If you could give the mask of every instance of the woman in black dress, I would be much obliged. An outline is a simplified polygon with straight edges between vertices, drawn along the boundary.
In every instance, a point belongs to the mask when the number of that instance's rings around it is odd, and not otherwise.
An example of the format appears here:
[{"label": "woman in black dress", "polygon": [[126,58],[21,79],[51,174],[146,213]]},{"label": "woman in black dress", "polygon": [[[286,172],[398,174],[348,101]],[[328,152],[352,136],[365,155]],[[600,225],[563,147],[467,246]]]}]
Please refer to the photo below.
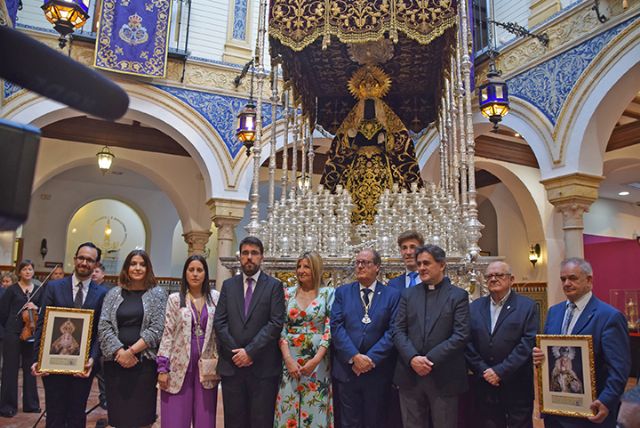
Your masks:
[{"label": "woman in black dress", "polygon": [[31,374],[30,368],[34,360],[33,349],[33,337],[20,339],[20,335],[23,328],[23,310],[31,310],[37,312],[42,294],[39,289],[32,281],[35,271],[33,261],[25,260],[18,265],[18,282],[7,288],[0,299],[0,323],[5,330],[3,350],[2,384],[0,390],[0,417],[12,417],[16,414],[18,406],[18,372],[22,367],[23,375],[23,411],[29,413],[36,413],[40,412],[36,380]]},{"label": "woman in black dress", "polygon": [[104,300],[99,326],[99,336],[101,349],[105,359],[104,365],[109,425],[120,428],[127,427],[143,427],[152,425],[156,419],[157,384],[157,366],[155,361],[164,326],[164,315],[167,298],[166,292],[157,284],[149,257],[144,250],[133,250],[125,259],[119,278],[119,286],[110,290]]}]

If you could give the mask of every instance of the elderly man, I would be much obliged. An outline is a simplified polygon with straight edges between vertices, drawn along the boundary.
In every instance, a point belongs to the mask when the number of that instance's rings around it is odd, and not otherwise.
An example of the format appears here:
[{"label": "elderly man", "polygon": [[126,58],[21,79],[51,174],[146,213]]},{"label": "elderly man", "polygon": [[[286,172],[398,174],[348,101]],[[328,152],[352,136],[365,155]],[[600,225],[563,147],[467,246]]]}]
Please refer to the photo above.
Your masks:
[{"label": "elderly man", "polygon": [[404,291],[393,327],[393,340],[399,353],[393,382],[399,387],[404,428],[457,428],[458,396],[468,388],[464,349],[470,337],[468,292],[451,284],[449,278],[445,276],[446,255],[443,249],[435,245],[427,245],[416,249],[416,262],[422,283]]},{"label": "elderly man", "polygon": [[[547,415],[544,419],[546,428],[567,427],[598,427],[615,428],[617,412],[621,396],[624,390],[631,367],[629,345],[626,320],[622,313],[594,296],[592,292],[593,273],[591,265],[582,258],[569,258],[561,263],[561,283],[567,301],[553,306],[549,309],[544,330],[545,334],[559,334],[588,335],[592,336],[595,362],[596,386],[597,398],[590,405],[594,415],[586,419]],[[546,356],[541,348],[533,347],[533,364],[540,365]]]},{"label": "elderly man", "polygon": [[511,290],[514,279],[509,264],[500,261],[490,263],[485,272],[485,277],[490,295],[475,300],[470,306],[471,334],[471,342],[467,345],[466,358],[468,365],[474,375],[472,386],[475,398],[475,425],[479,427],[492,428],[532,427],[533,397],[533,372],[531,360],[531,350],[535,343],[535,337],[538,331],[539,317],[534,301]]},{"label": "elderly man", "polygon": [[400,295],[396,290],[385,286],[377,280],[381,264],[381,257],[375,250],[366,249],[357,254],[355,264],[356,282],[340,286],[336,291],[331,313],[331,329],[333,353],[333,362],[332,373],[339,386],[341,428],[367,428],[380,427],[385,426],[386,402],[390,389],[395,359],[395,352],[391,336],[391,324],[396,312]]}]

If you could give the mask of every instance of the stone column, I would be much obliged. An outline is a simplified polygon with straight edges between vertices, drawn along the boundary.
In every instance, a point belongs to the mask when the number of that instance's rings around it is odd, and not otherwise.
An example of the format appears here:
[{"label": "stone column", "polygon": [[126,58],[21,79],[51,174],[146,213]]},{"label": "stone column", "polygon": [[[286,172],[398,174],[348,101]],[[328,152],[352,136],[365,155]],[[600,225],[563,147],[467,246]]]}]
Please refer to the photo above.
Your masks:
[{"label": "stone column", "polygon": [[218,236],[217,247],[218,257],[216,275],[216,288],[220,289],[223,281],[233,275],[220,261],[219,257],[232,257],[236,254],[236,249],[234,245],[235,233],[235,229],[244,216],[245,209],[247,201],[212,198],[207,203],[212,215],[212,220],[217,228]]},{"label": "stone column", "polygon": [[548,199],[562,215],[563,220],[562,224],[564,235],[564,258],[584,256],[583,236],[584,224],[583,218],[585,212],[588,212],[590,206],[598,197],[598,187],[604,177],[578,173],[540,181],[547,190]]},{"label": "stone column", "polygon": [[529,29],[541,23],[554,14],[561,10],[561,0],[532,0],[530,6],[530,15],[528,21]]},{"label": "stone column", "polygon": [[206,246],[212,233],[209,231],[192,231],[183,234],[184,239],[188,246],[188,256],[196,254],[204,255],[206,251]]}]

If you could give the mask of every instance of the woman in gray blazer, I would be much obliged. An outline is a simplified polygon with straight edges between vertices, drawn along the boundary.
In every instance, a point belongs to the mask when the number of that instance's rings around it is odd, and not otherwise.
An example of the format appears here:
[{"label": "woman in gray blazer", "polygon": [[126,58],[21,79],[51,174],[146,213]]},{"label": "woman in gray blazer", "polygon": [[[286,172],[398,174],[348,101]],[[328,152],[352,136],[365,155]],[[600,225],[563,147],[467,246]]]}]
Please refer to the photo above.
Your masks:
[{"label": "woman in gray blazer", "polygon": [[109,425],[116,427],[141,427],[150,426],[156,421],[157,381],[157,372],[156,357],[164,327],[164,315],[167,298],[166,292],[157,285],[149,257],[144,250],[134,250],[125,258],[119,279],[119,286],[110,290],[104,300],[99,326],[99,337],[101,349],[104,356],[104,368],[106,387]]}]

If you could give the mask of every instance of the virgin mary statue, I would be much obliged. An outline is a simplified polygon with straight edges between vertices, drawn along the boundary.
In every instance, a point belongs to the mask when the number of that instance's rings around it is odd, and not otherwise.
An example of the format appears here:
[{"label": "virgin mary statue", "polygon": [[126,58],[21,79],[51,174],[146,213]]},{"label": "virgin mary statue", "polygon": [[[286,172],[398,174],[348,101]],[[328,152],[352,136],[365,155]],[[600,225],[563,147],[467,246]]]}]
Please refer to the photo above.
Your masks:
[{"label": "virgin mary statue", "polygon": [[367,65],[355,72],[348,84],[349,92],[359,100],[338,129],[332,143],[327,164],[324,169],[321,183],[333,193],[339,184],[349,192],[355,206],[352,215],[352,224],[364,222],[370,224],[374,221],[378,200],[385,189],[391,189],[395,182],[402,188],[408,188],[415,182],[422,186],[419,168],[416,159],[414,146],[407,129],[397,115],[382,99],[389,92],[391,80],[382,69],[376,66]]}]

